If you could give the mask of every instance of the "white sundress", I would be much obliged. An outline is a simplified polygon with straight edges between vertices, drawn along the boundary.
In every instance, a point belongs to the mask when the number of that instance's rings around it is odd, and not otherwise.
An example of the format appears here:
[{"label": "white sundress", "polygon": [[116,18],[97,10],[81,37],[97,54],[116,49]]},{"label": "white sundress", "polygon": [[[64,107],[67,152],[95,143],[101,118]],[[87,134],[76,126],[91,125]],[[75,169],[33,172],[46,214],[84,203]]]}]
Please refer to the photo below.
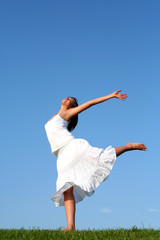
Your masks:
[{"label": "white sundress", "polygon": [[103,182],[107,178],[114,164],[116,157],[115,149],[110,146],[105,149],[101,148],[93,147],[84,139],[77,139],[66,129],[69,123],[61,118],[59,114],[58,114],[46,123],[45,126],[46,133],[51,147],[52,154],[57,155],[57,168],[58,176],[56,186],[57,191],[51,198],[56,206],[64,206],[64,196],[63,194],[65,191],[73,186],[73,191],[75,202],[76,204],[85,198],[85,196],[91,196],[102,181]]}]

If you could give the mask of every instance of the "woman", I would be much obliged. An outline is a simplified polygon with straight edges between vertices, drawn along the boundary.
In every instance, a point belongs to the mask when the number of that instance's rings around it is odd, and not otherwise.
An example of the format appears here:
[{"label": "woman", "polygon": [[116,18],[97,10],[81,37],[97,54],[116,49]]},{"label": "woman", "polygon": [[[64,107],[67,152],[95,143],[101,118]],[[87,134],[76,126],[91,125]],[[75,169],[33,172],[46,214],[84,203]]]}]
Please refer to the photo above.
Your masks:
[{"label": "woman", "polygon": [[52,200],[55,202],[56,206],[65,206],[65,209],[67,221],[67,226],[65,231],[75,230],[75,204],[84,199],[85,196],[91,196],[99,185],[102,182],[106,179],[110,172],[117,157],[124,152],[132,150],[147,150],[146,146],[141,143],[126,143],[126,145],[113,148],[110,146],[105,149],[93,147],[85,140],[81,139],[75,139],[71,132],[77,124],[78,120],[78,114],[92,106],[108,100],[112,98],[117,98],[123,101],[127,98],[127,94],[120,94],[121,90],[117,90],[112,94],[89,101],[79,106],[76,99],[72,97],[68,97],[63,100],[62,99],[60,111],[52,117],[45,125],[47,136],[51,146],[52,154],[57,155],[57,165],[58,177],[56,185],[57,185],[57,192],[52,196]]}]

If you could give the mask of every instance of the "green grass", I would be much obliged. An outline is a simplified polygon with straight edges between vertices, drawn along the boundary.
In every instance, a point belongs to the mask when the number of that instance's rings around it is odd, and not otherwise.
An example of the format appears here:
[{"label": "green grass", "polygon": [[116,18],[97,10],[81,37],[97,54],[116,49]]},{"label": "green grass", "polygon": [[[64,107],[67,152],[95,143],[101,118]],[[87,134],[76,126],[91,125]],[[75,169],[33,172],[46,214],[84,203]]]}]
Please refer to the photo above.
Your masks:
[{"label": "green grass", "polygon": [[44,230],[36,229],[26,230],[22,228],[23,229],[0,229],[0,240],[103,240],[101,239],[110,240],[142,240],[160,240],[160,230],[148,229],[139,229],[136,227],[131,228],[133,229],[129,229],[105,230],[82,230],[80,231],[78,230],[74,232],[66,232],[66,233],[62,230],[61,229],[53,230]]}]

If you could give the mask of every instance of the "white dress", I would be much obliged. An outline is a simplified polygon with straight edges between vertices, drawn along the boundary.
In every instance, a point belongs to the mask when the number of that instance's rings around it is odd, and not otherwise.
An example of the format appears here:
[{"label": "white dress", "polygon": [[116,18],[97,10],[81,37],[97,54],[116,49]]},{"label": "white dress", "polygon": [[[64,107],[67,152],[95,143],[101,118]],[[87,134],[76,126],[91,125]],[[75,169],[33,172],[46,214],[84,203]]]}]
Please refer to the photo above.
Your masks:
[{"label": "white dress", "polygon": [[55,194],[51,198],[54,202],[56,206],[64,206],[64,197],[63,193],[68,189],[73,186],[73,191],[75,202],[76,203],[84,199],[85,196],[91,196],[102,181],[103,181],[107,178],[114,164],[116,157],[115,149],[110,146],[105,149],[93,147],[85,140],[81,139],[75,139],[73,135],[67,130],[68,122],[62,119],[59,114],[53,118],[46,123],[45,126],[46,133],[51,147],[52,154],[57,155],[57,166],[58,176],[56,184],[57,190]]}]

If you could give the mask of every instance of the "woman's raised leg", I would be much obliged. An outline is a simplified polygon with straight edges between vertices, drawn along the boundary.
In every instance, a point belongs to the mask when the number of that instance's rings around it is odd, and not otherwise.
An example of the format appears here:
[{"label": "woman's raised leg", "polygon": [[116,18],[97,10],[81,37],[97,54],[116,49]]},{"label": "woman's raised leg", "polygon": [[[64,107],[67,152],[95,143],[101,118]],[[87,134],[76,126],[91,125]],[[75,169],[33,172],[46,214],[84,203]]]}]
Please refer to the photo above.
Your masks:
[{"label": "woman's raised leg", "polygon": [[126,143],[126,144],[125,146],[115,147],[116,155],[117,157],[123,153],[128,151],[135,150],[142,150],[146,151],[147,149],[147,148],[144,144],[140,143]]},{"label": "woman's raised leg", "polygon": [[64,195],[64,203],[66,215],[67,221],[67,228],[63,231],[68,231],[75,230],[75,202],[73,192],[73,187],[72,187],[63,193]]}]

